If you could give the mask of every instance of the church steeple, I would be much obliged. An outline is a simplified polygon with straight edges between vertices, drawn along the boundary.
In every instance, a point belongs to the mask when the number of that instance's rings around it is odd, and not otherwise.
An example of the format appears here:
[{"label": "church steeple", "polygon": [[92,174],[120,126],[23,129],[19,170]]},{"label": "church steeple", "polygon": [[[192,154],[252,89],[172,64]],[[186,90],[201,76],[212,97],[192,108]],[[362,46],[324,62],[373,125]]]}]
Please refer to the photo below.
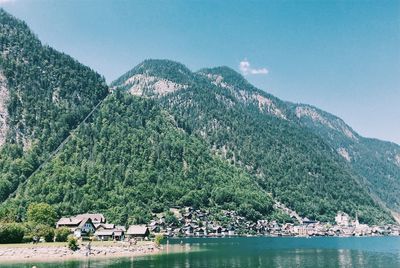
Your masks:
[{"label": "church steeple", "polygon": [[355,223],[356,227],[359,226],[358,213],[356,210]]}]

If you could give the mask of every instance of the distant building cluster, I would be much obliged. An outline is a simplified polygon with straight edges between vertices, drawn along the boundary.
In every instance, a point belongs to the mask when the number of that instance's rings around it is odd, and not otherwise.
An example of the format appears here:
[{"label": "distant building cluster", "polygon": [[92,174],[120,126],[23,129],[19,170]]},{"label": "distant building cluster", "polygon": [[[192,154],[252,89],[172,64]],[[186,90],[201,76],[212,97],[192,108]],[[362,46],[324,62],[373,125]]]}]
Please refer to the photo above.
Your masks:
[{"label": "distant building cluster", "polygon": [[173,237],[185,236],[204,237],[234,236],[238,235],[242,236],[255,235],[278,236],[353,236],[376,235],[399,235],[400,227],[395,225],[381,226],[369,226],[365,224],[360,224],[357,219],[351,222],[349,215],[345,213],[339,212],[336,217],[336,224],[334,225],[299,217],[294,211],[288,211],[296,223],[285,223],[281,224],[275,221],[261,220],[254,222],[248,220],[244,217],[240,216],[234,211],[222,211],[223,216],[223,220],[207,220],[216,218],[205,211],[199,210],[194,210],[189,207],[185,208],[186,213],[180,214],[175,211],[178,217],[178,223],[167,224],[164,215],[151,221],[148,226],[152,232],[165,234],[166,236]]},{"label": "distant building cluster", "polygon": [[106,222],[106,218],[101,214],[80,214],[73,217],[66,218],[62,218],[56,223],[56,228],[64,227],[69,229],[74,236],[78,238],[86,236],[93,236],[99,240],[114,240],[119,241],[133,239],[146,239],[150,234],[161,234],[170,237],[212,237],[235,236],[249,236],[253,235],[266,236],[362,236],[385,235],[400,235],[400,227],[396,225],[376,226],[369,226],[365,224],[360,224],[357,218],[353,220],[345,212],[338,212],[335,218],[335,224],[325,223],[308,219],[309,218],[302,218],[293,211],[284,207],[279,202],[276,206],[288,213],[296,223],[279,223],[275,221],[261,220],[254,222],[250,221],[233,211],[226,210],[220,211],[218,217],[205,210],[194,209],[191,207],[186,207],[182,209],[175,208],[171,208],[170,211],[173,215],[174,221],[168,220],[165,213],[155,214],[152,221],[145,225],[130,225],[127,230],[124,226],[120,226]]}]

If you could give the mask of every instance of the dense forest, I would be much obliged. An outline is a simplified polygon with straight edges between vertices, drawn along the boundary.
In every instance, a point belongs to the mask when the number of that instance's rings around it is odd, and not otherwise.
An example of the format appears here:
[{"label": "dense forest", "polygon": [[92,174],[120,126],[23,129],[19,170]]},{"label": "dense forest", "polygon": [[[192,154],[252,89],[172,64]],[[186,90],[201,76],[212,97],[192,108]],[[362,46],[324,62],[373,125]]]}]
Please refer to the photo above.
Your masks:
[{"label": "dense forest", "polygon": [[18,209],[27,203],[44,202],[54,205],[59,215],[69,215],[90,211],[104,212],[108,217],[117,223],[144,223],[151,219],[151,213],[166,211],[173,206],[213,207],[218,206],[225,209],[235,209],[250,219],[256,220],[272,212],[272,201],[270,196],[262,190],[250,176],[241,170],[212,155],[205,143],[179,128],[173,118],[160,108],[154,101],[141,99],[116,91],[106,99],[101,108],[94,116],[93,120],[81,126],[59,155],[30,180],[17,199],[10,203],[2,216],[20,217]]},{"label": "dense forest", "polygon": [[70,57],[51,48],[43,45],[29,29],[25,23],[16,19],[0,8],[0,74],[5,77],[5,81],[7,92],[7,127],[6,142],[0,149],[0,202],[5,200],[47,157],[50,152],[59,146],[59,145],[98,102],[108,94],[108,88],[103,78],[93,71]]},{"label": "dense forest", "polygon": [[324,137],[324,141],[331,146],[334,150],[338,151],[353,169],[357,173],[363,178],[363,184],[374,197],[377,198],[389,208],[400,212],[400,146],[394,143],[382,141],[375,139],[365,138],[359,135],[347,125],[339,118],[312,106],[293,104],[291,109],[295,114],[297,109],[306,107],[320,116],[319,120],[314,120],[310,117],[299,115],[299,119],[302,125],[308,128],[320,137]]},{"label": "dense forest", "polygon": [[[338,119],[310,106],[288,103],[254,87],[239,74],[228,67],[211,68],[193,72],[180,63],[168,60],[146,60],[113,82],[109,89],[100,75],[68,56],[42,44],[26,25],[0,9],[0,93],[4,95],[0,107],[7,106],[0,113],[6,125],[0,125],[0,138],[5,134],[4,144],[0,144],[0,221],[29,221],[27,210],[30,205],[43,202],[50,205],[57,217],[89,212],[104,213],[110,221],[122,224],[147,222],[153,213],[162,212],[176,206],[191,206],[204,209],[231,209],[251,220],[274,219],[283,215],[272,207],[275,201],[281,202],[305,217],[322,221],[332,221],[338,211],[348,212],[353,218],[357,213],[361,222],[373,224],[394,222],[387,208],[398,209],[398,201],[400,162],[399,145],[363,138]],[[54,149],[62,145],[54,156]],[[43,163],[41,169],[33,173]]]}]

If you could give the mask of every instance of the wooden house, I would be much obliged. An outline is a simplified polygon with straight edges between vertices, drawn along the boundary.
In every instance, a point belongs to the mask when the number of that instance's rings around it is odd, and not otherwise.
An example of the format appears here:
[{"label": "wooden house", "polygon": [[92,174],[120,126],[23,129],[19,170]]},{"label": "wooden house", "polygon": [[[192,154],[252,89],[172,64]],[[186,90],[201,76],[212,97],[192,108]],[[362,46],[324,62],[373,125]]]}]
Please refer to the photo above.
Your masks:
[{"label": "wooden house", "polygon": [[144,239],[149,236],[150,232],[148,228],[144,225],[130,225],[126,233],[126,235],[130,238],[134,238],[143,240]]}]

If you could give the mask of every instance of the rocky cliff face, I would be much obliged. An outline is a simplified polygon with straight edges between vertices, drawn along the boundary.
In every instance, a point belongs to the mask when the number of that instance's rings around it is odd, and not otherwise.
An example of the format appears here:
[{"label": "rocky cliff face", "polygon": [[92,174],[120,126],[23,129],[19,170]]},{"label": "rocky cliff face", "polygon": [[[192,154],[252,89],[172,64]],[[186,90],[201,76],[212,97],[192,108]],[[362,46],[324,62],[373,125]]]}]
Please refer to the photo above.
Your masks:
[{"label": "rocky cliff face", "polygon": [[247,105],[251,104],[257,106],[259,110],[263,112],[277,117],[283,119],[287,119],[285,113],[281,110],[276,102],[276,98],[273,98],[265,93],[258,90],[251,85],[246,82],[242,81],[241,83],[235,83],[235,81],[242,79],[239,74],[227,67],[216,67],[218,68],[204,69],[201,70],[197,73],[207,78],[213,84],[223,89],[229,90],[235,97],[239,101]]},{"label": "rocky cliff face", "polygon": [[158,97],[163,96],[167,94],[172,93],[178,90],[187,88],[189,86],[173,82],[169,80],[145,74],[136,74],[127,79],[124,83],[124,86],[129,87],[128,91],[133,95],[137,96],[150,97]]},{"label": "rocky cliff face", "polygon": [[298,105],[295,110],[295,113],[298,118],[301,119],[305,117],[312,120],[316,124],[320,124],[331,129],[331,130],[336,131],[344,135],[350,139],[357,141],[358,139],[357,134],[339,118],[330,118],[317,110],[317,109],[311,106],[305,105]]}]

